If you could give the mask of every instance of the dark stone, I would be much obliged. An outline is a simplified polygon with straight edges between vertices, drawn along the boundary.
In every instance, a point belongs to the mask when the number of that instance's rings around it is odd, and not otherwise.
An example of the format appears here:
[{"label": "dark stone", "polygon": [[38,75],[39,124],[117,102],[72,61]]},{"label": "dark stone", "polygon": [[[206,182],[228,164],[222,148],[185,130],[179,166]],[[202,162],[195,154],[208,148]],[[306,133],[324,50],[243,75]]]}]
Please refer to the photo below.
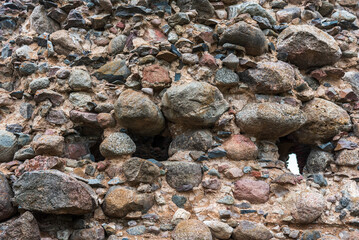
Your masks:
[{"label": "dark stone", "polygon": [[176,206],[180,208],[184,208],[185,203],[187,202],[187,198],[183,196],[175,195],[173,195],[172,198],[172,202],[175,203]]}]

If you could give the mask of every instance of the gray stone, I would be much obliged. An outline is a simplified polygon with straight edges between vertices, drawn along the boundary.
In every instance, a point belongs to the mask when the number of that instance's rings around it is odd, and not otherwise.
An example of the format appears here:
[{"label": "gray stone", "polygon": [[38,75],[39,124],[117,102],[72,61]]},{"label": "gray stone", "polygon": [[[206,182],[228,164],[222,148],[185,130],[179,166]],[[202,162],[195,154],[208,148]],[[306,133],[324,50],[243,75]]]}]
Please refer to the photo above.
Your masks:
[{"label": "gray stone", "polygon": [[81,215],[93,212],[93,211],[97,205],[97,197],[94,191],[86,184],[77,180],[76,179],[56,170],[43,170],[39,171],[26,172],[14,183],[13,187],[15,195],[14,199],[19,206],[23,209],[51,214],[64,214]]},{"label": "gray stone", "polygon": [[198,12],[198,16],[201,18],[208,19],[214,17],[215,13],[214,8],[208,0],[194,0],[196,1],[192,1],[192,8],[196,10]]},{"label": "gray stone", "polygon": [[0,171],[0,197],[1,195],[0,202],[0,222],[5,220],[9,218],[15,214],[16,210],[12,204],[11,201],[12,196],[13,198],[13,192],[7,180],[5,175],[3,175]]},{"label": "gray stone", "polygon": [[155,164],[147,160],[138,158],[132,158],[128,160],[122,165],[122,166],[124,174],[127,180],[128,181],[134,183],[153,183],[157,181],[157,180],[160,175],[160,171],[159,167]]},{"label": "gray stone", "polygon": [[342,54],[338,44],[332,36],[313,26],[309,25],[292,25],[282,31],[277,40],[277,52],[287,54],[287,60],[302,69],[313,67],[320,67],[326,65],[331,65],[338,61]]},{"label": "gray stone", "polygon": [[190,23],[190,21],[189,17],[186,13],[182,12],[180,12],[171,16],[168,20],[168,24],[173,27],[176,25],[184,25]]},{"label": "gray stone", "polygon": [[0,162],[8,162],[12,160],[13,160],[14,153],[16,152],[17,148],[17,141],[16,136],[12,133],[7,131],[1,130],[0,131]]},{"label": "gray stone", "polygon": [[276,13],[277,20],[281,23],[290,23],[293,19],[302,17],[301,16],[301,9],[298,7],[294,7],[292,8],[288,8],[281,10],[277,12]]},{"label": "gray stone", "polygon": [[105,240],[105,232],[102,226],[94,226],[96,227],[81,229],[73,231],[69,240],[89,240],[87,239],[96,240]]},{"label": "gray stone", "polygon": [[223,45],[223,44],[227,43],[236,44],[244,47],[247,54],[255,56],[261,55],[267,51],[267,41],[265,36],[263,32],[259,29],[248,24],[244,22],[239,22],[227,28],[222,35],[219,43]]},{"label": "gray stone", "polygon": [[167,170],[166,176],[166,180],[169,185],[173,188],[180,192],[189,191],[196,187],[201,183],[202,179],[202,172],[201,165],[196,163],[190,162],[183,162],[167,161],[163,163]]},{"label": "gray stone", "polygon": [[345,149],[339,152],[340,153],[336,156],[335,163],[340,166],[348,166],[353,167],[359,164],[359,148],[355,148],[357,149],[351,150]]},{"label": "gray stone", "polygon": [[70,87],[75,91],[79,91],[84,90],[84,91],[88,90],[92,88],[92,83],[91,78],[88,72],[84,70],[79,69],[76,69],[72,70],[70,77],[68,81]]},{"label": "gray stone", "polygon": [[29,86],[31,93],[35,93],[37,90],[44,89],[49,87],[50,83],[49,79],[46,77],[42,78],[39,78],[34,80],[30,82]]},{"label": "gray stone", "polygon": [[92,99],[90,94],[85,92],[72,92],[69,94],[69,98],[68,98],[71,103],[72,104],[76,107],[81,108],[86,108],[88,105],[88,103],[92,102]]},{"label": "gray stone", "polygon": [[212,240],[212,235],[210,229],[202,222],[198,220],[194,219],[190,219],[188,220],[184,220],[180,222],[177,225],[172,235],[172,239],[175,240]]},{"label": "gray stone", "polygon": [[47,33],[52,33],[60,29],[60,28],[59,24],[55,22],[55,21],[48,17],[44,6],[40,5],[35,7],[30,16],[30,22],[32,29],[34,29],[38,34]]},{"label": "gray stone", "polygon": [[250,240],[268,240],[272,238],[273,236],[271,232],[264,225],[249,221],[241,221],[237,224],[239,225],[234,229],[233,236],[232,236],[234,240],[245,240],[243,239]]},{"label": "gray stone", "polygon": [[109,82],[112,83],[119,83],[123,84],[131,73],[130,69],[127,67],[126,62],[125,60],[118,59],[107,63],[99,68],[94,74],[95,77],[100,80],[104,79]]},{"label": "gray stone", "polygon": [[309,173],[314,173],[325,172],[326,167],[330,165],[329,164],[334,162],[334,158],[333,154],[328,152],[322,151],[318,149],[312,149],[307,159],[305,170],[306,171]]},{"label": "gray stone", "polygon": [[146,94],[138,92],[131,90],[127,90],[122,92],[115,104],[115,115],[119,121],[121,125],[129,129],[133,132],[137,134],[144,135],[157,135],[164,129],[165,125],[165,120],[159,108],[152,101]]},{"label": "gray stone", "polygon": [[211,147],[213,143],[212,136],[211,132],[207,130],[198,130],[194,131],[188,131],[182,134],[175,137],[171,143],[168,150],[169,156],[171,156],[177,152],[185,150],[185,151],[192,150],[201,151],[205,152],[206,151]]},{"label": "gray stone", "polygon": [[239,65],[239,60],[237,56],[232,53],[227,56],[227,57],[222,60],[223,65],[230,69],[235,70],[236,70]]},{"label": "gray stone", "polygon": [[103,156],[108,158],[112,157],[116,157],[124,155],[129,155],[135,152],[136,150],[136,146],[134,142],[132,140],[127,134],[118,132],[116,132],[111,134],[107,137],[105,139],[101,144],[100,147],[100,151]]},{"label": "gray stone", "polygon": [[177,86],[173,86],[166,91],[162,98],[162,109],[166,118],[172,122],[186,124],[193,126],[212,126],[229,107],[221,92],[216,87],[204,82],[194,82],[196,81]]},{"label": "gray stone", "polygon": [[185,53],[183,54],[182,55],[182,59],[183,63],[190,65],[193,65],[198,64],[199,60],[199,58],[197,54]]},{"label": "gray stone", "polygon": [[306,118],[302,111],[297,107],[293,107],[287,104],[283,104],[267,102],[265,103],[255,103],[247,104],[242,110],[237,113],[236,118],[236,122],[243,132],[247,134],[255,136],[261,139],[275,139],[287,135],[292,132],[298,129],[306,122]]},{"label": "gray stone", "polygon": [[127,40],[127,36],[123,35],[119,35],[112,39],[110,43],[109,44],[108,49],[110,54],[115,55],[121,53],[124,49]]},{"label": "gray stone", "polygon": [[24,160],[29,159],[30,159],[34,157],[35,157],[35,153],[32,147],[25,147],[21,149],[20,149],[16,152],[14,156],[14,160],[26,161]]},{"label": "gray stone", "polygon": [[296,208],[292,215],[297,223],[309,224],[316,220],[319,216],[320,217],[326,207],[326,205],[324,197],[319,193],[312,191],[308,191],[304,192],[300,192],[297,197],[295,206]]},{"label": "gray stone", "polygon": [[359,72],[346,72],[343,78],[346,81],[353,87],[353,89],[358,96],[359,94]]},{"label": "gray stone", "polygon": [[233,228],[231,227],[226,223],[218,221],[212,220],[214,221],[204,221],[203,223],[209,227],[212,233],[216,238],[221,239],[228,239],[231,237],[233,230]]},{"label": "gray stone", "polygon": [[126,231],[129,235],[136,236],[144,234],[146,231],[146,227],[143,225],[137,225],[139,226],[132,227],[127,229]]},{"label": "gray stone", "polygon": [[336,12],[331,15],[331,18],[335,20],[342,21],[354,22],[357,18],[354,14],[352,14],[349,12],[345,10],[337,10]]},{"label": "gray stone", "polygon": [[257,16],[259,16],[265,18],[269,20],[270,24],[274,25],[276,22],[274,18],[262,7],[259,4],[250,2],[247,2],[236,5],[230,6],[229,9],[229,19],[232,19],[239,15],[246,13],[250,14],[252,17]]},{"label": "gray stone", "polygon": [[215,82],[216,86],[223,87],[229,87],[238,85],[239,81],[239,78],[237,74],[233,71],[229,69],[225,68],[218,69],[215,75]]}]

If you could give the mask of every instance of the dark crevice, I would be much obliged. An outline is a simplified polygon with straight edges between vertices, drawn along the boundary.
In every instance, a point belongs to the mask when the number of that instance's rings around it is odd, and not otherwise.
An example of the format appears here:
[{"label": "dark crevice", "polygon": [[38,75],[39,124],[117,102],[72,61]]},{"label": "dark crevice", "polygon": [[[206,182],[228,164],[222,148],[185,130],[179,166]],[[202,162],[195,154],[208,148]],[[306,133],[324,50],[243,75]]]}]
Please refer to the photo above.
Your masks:
[{"label": "dark crevice", "polygon": [[168,159],[168,152],[169,146],[172,140],[170,137],[166,137],[161,135],[159,135],[152,137],[137,136],[137,135],[130,134],[133,141],[135,142],[136,146],[136,152],[132,156],[137,157],[145,159],[155,159],[159,161],[164,161]]}]

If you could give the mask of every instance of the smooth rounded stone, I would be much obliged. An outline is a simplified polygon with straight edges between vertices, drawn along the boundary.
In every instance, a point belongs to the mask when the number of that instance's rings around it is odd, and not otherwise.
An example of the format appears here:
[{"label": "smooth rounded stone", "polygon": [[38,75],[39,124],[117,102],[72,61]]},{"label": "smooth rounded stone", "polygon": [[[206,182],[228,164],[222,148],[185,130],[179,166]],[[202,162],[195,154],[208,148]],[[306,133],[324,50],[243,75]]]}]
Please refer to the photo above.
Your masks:
[{"label": "smooth rounded stone", "polygon": [[325,200],[322,194],[313,191],[309,191],[307,192],[300,192],[297,196],[296,202],[295,205],[295,210],[292,215],[295,221],[295,222],[300,223],[307,224],[311,223],[321,216],[321,215],[324,211],[326,207]]},{"label": "smooth rounded stone", "polygon": [[35,157],[35,153],[33,149],[31,148],[33,147],[25,147],[21,149],[19,149],[19,150],[15,152],[14,156],[14,160],[18,160],[23,161],[27,159],[31,159],[31,158]]},{"label": "smooth rounded stone", "polygon": [[135,144],[129,136],[125,133],[118,132],[114,132],[104,139],[104,140],[100,145],[100,151],[103,156],[107,158],[116,157],[124,155],[129,155],[135,152],[136,150],[136,146]]},{"label": "smooth rounded stone", "polygon": [[111,40],[108,46],[109,53],[113,55],[115,55],[121,53],[124,49],[127,40],[127,36],[125,35],[121,35],[117,36]]},{"label": "smooth rounded stone", "polygon": [[129,235],[136,236],[144,234],[146,231],[146,227],[144,225],[141,225],[133,227],[127,229],[126,231]]},{"label": "smooth rounded stone", "polygon": [[127,160],[122,166],[123,172],[127,180],[128,181],[132,183],[155,183],[160,175],[160,168],[155,164],[147,160],[139,158],[135,157],[137,158],[132,158]]},{"label": "smooth rounded stone", "polygon": [[34,80],[30,82],[29,86],[30,90],[31,93],[35,93],[38,90],[48,88],[50,86],[50,82],[48,78],[46,77],[42,78],[39,78]]},{"label": "smooth rounded stone", "polygon": [[207,130],[192,130],[194,131],[189,131],[175,137],[171,143],[168,152],[169,156],[171,156],[180,151],[186,151],[190,150],[201,151],[205,152],[206,151],[211,147],[213,143],[212,136],[211,132]]},{"label": "smooth rounded stone", "polygon": [[105,197],[103,203],[102,208],[104,212],[107,216],[112,217],[120,218],[125,217],[128,213],[137,211],[141,211],[142,213],[146,213],[154,204],[154,198],[152,194],[138,194],[134,189],[119,186],[115,186],[110,188]]},{"label": "smooth rounded stone", "polygon": [[35,7],[30,16],[30,20],[31,28],[37,32],[35,33],[41,34],[45,32],[48,33],[52,33],[60,29],[60,28],[59,24],[47,16],[46,10],[44,6],[40,5]]},{"label": "smooth rounded stone", "polygon": [[16,208],[12,205],[11,200],[11,199],[13,196],[13,192],[7,180],[5,175],[3,175],[0,171],[0,197],[1,195],[0,202],[0,222],[9,218],[15,214],[16,210]]},{"label": "smooth rounded stone", "polygon": [[71,104],[77,107],[82,108],[86,108],[88,105],[88,103],[92,102],[92,99],[90,94],[85,92],[72,92],[69,94],[69,98],[68,98]]},{"label": "smooth rounded stone", "polygon": [[15,195],[15,202],[23,209],[51,214],[64,214],[81,215],[89,213],[92,213],[97,205],[97,196],[90,186],[74,178],[56,170],[42,170],[40,171],[25,172],[14,184],[13,187]]},{"label": "smooth rounded stone", "polygon": [[229,12],[229,19],[235,18],[236,16],[247,13],[251,15],[251,17],[259,16],[267,19],[272,25],[276,24],[276,22],[274,18],[262,7],[259,4],[250,2],[246,2],[237,5],[229,6],[228,10]]},{"label": "smooth rounded stone", "polygon": [[307,25],[292,25],[282,31],[277,40],[277,52],[288,54],[287,60],[302,69],[313,67],[320,67],[326,65],[331,65],[338,61],[342,54],[338,44],[332,36],[313,26]]},{"label": "smooth rounded stone", "polygon": [[218,69],[215,75],[215,85],[221,87],[229,87],[238,85],[239,81],[239,76],[233,71],[229,69],[225,68]]},{"label": "smooth rounded stone", "polygon": [[272,238],[273,236],[271,232],[264,225],[249,221],[241,221],[237,224],[239,225],[234,229],[233,234],[232,236],[234,240],[268,240]]},{"label": "smooth rounded stone", "polygon": [[80,91],[84,90],[84,91],[88,90],[92,88],[92,83],[91,78],[88,72],[84,70],[78,69],[76,69],[72,70],[70,77],[68,81],[69,85],[73,91]]},{"label": "smooth rounded stone", "polygon": [[121,125],[129,129],[133,132],[140,135],[147,135],[151,136],[159,134],[163,130],[165,126],[165,120],[160,110],[157,106],[147,95],[143,93],[131,90],[127,90],[122,92],[115,104],[115,115],[119,121]]},{"label": "smooth rounded stone", "polygon": [[234,183],[235,184],[233,192],[234,192],[234,197],[238,200],[246,200],[250,202],[251,203],[264,203],[268,201],[269,197],[270,189],[269,184],[263,181],[258,181],[247,179],[241,179]]},{"label": "smooth rounded stone", "polygon": [[237,134],[239,135],[233,135],[227,140],[223,143],[221,147],[227,152],[227,157],[233,160],[254,160],[257,158],[258,154],[258,149],[256,145],[248,138],[242,135]]},{"label": "smooth rounded stone", "polygon": [[175,240],[212,240],[212,235],[210,229],[202,222],[198,220],[192,219],[188,219],[190,220],[184,220],[179,223],[172,234],[172,239]]},{"label": "smooth rounded stone", "polygon": [[220,44],[230,43],[238,45],[245,47],[246,53],[250,55],[257,56],[261,55],[267,51],[267,41],[265,36],[263,32],[259,29],[248,24],[244,22],[239,22],[227,28],[222,35],[220,39]]},{"label": "smooth rounded stone", "polygon": [[231,227],[226,223],[218,221],[212,220],[214,221],[204,221],[203,223],[209,227],[212,233],[216,238],[221,239],[228,239],[231,237],[233,230],[233,228]]},{"label": "smooth rounded stone", "polygon": [[118,59],[120,60],[115,60],[107,63],[99,68],[94,74],[94,75],[98,80],[102,80],[103,79],[111,83],[125,83],[126,80],[131,73],[130,69],[126,66],[126,61],[124,60]]},{"label": "smooth rounded stone", "polygon": [[[329,164],[334,162],[334,157],[332,153],[323,151],[318,149],[312,149],[307,159],[305,170],[309,173],[316,173],[325,172],[326,167],[330,165]],[[359,159],[358,162],[359,164]]]},{"label": "smooth rounded stone", "polygon": [[212,126],[219,118],[229,107],[227,102],[223,97],[222,93],[216,87],[204,82],[194,82],[196,81],[172,87],[165,92],[162,98],[162,109],[166,118],[172,122],[186,124],[193,126]]},{"label": "smooth rounded stone", "polygon": [[185,162],[165,161],[163,163],[166,169],[167,169],[166,178],[167,183],[173,188],[180,192],[189,191],[196,187],[201,183],[202,179],[202,170],[201,165],[196,163],[190,162]]},{"label": "smooth rounded stone", "polygon": [[281,10],[277,12],[276,13],[276,17],[278,21],[278,22],[283,23],[290,23],[293,19],[302,17],[301,16],[301,9],[298,7],[294,7],[292,8],[288,8]]},{"label": "smooth rounded stone", "polygon": [[168,70],[156,64],[154,65],[148,66],[143,69],[143,77],[141,83],[142,83],[142,87],[147,88],[159,89],[160,90],[162,89],[170,86],[172,81],[171,80]]},{"label": "smooth rounded stone", "polygon": [[291,90],[296,81],[294,69],[287,63],[280,61],[276,62],[262,62],[258,63],[256,68],[252,68],[247,70],[240,75],[241,81],[246,83],[253,87],[253,88],[256,93],[267,94],[276,94],[286,92]]},{"label": "smooth rounded stone", "polygon": [[359,148],[352,150],[343,149],[345,150],[340,151],[338,155],[336,156],[335,163],[336,164],[340,166],[355,166],[359,164]]},{"label": "smooth rounded stone", "polygon": [[334,8],[334,5],[328,1],[322,1],[322,5],[319,9],[318,12],[324,17],[326,17],[333,12]]},{"label": "smooth rounded stone", "polygon": [[32,141],[31,145],[34,150],[36,155],[44,155],[59,156],[63,155],[64,151],[64,137],[55,135],[42,135]]},{"label": "smooth rounded stone", "polygon": [[1,130],[0,131],[0,162],[8,162],[12,160],[13,160],[14,153],[16,152],[17,148],[17,141],[16,136],[12,133],[7,131]]},{"label": "smooth rounded stone", "polygon": [[38,67],[36,63],[31,62],[27,61],[28,62],[22,62],[19,68],[19,71],[24,75],[30,75],[34,73],[38,70]]},{"label": "smooth rounded stone", "polygon": [[353,14],[352,14],[349,12],[345,10],[337,10],[336,12],[331,15],[331,18],[335,20],[342,21],[354,22],[355,21],[357,17]]},{"label": "smooth rounded stone", "polygon": [[32,213],[28,211],[24,213],[20,216],[20,217],[14,220],[8,221],[10,222],[5,230],[0,233],[0,239],[5,240],[39,240],[41,239],[39,227],[37,222],[35,218],[32,214]]},{"label": "smooth rounded stone", "polygon": [[88,239],[95,240],[105,240],[105,231],[103,227],[101,226],[96,226],[94,227],[76,230],[73,231],[69,240],[90,240]]},{"label": "smooth rounded stone", "polygon": [[241,111],[236,114],[236,123],[244,133],[255,136],[261,139],[275,139],[287,135],[292,132],[298,129],[306,122],[306,118],[302,111],[297,107],[293,107],[287,104],[283,104],[268,102],[263,103],[255,103],[247,104]]},{"label": "smooth rounded stone", "polygon": [[198,17],[208,19],[214,17],[215,13],[214,8],[211,3],[207,0],[195,0],[197,1],[192,1],[192,9],[195,9],[198,13]]},{"label": "smooth rounded stone", "polygon": [[306,123],[298,130],[294,134],[294,135],[300,143],[306,144],[323,143],[330,141],[333,136],[337,135],[341,131],[350,131],[352,125],[351,122],[350,117],[345,110],[334,103],[323,99],[315,98],[304,105],[302,109],[307,119]]}]

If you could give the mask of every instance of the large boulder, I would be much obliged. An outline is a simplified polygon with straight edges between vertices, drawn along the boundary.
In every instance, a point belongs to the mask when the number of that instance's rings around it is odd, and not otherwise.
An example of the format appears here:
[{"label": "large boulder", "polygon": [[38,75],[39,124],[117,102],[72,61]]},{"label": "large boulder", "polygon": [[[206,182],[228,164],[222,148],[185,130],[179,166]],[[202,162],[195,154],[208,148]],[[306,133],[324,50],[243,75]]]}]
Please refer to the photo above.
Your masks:
[{"label": "large boulder", "polygon": [[192,82],[176,86],[173,86],[166,91],[162,98],[162,109],[166,118],[171,121],[177,123],[182,123],[194,126],[212,126],[228,108],[228,104],[220,91],[216,87],[204,82],[196,82]]},{"label": "large boulder", "polygon": [[169,185],[173,188],[180,192],[189,191],[196,187],[201,183],[202,179],[202,169],[200,164],[191,162],[182,162],[168,161],[163,163],[167,170],[166,176],[166,180]]},{"label": "large boulder", "polygon": [[352,127],[350,117],[345,110],[334,103],[323,99],[315,98],[304,105],[302,109],[307,119],[306,123],[299,129],[294,133],[294,135],[300,143],[306,144],[323,143],[328,141],[337,134],[341,131],[349,131]]},{"label": "large boulder", "polygon": [[130,188],[115,186],[110,188],[105,197],[102,207],[105,214],[110,217],[115,217],[120,218],[125,217],[128,213],[136,211],[140,211],[145,214],[154,204],[154,198],[152,194],[139,194],[134,190]]},{"label": "large boulder", "polygon": [[13,197],[13,192],[5,176],[0,172],[0,218],[0,222],[12,216],[16,211],[11,202],[11,198]]},{"label": "large boulder", "polygon": [[248,104],[240,111],[236,115],[236,123],[244,133],[255,136],[261,139],[275,139],[287,135],[292,132],[298,129],[305,123],[306,119],[303,113],[298,107],[294,107],[287,104],[283,104],[268,102],[263,103],[254,103]]},{"label": "large boulder", "polygon": [[115,104],[115,114],[119,121],[121,125],[129,129],[133,132],[140,135],[157,135],[164,129],[165,125],[165,120],[160,110],[154,102],[146,95],[142,93],[131,90],[127,90],[122,93],[118,99]]},{"label": "large boulder", "polygon": [[99,149],[102,155],[107,158],[116,157],[124,155],[129,155],[135,152],[136,150],[136,146],[135,144],[129,136],[125,133],[118,132],[114,132],[107,137],[105,139],[101,144]]},{"label": "large boulder", "polygon": [[268,240],[272,238],[273,236],[271,232],[264,225],[249,221],[240,221],[237,226],[234,230],[233,235],[233,239],[236,240]]},{"label": "large boulder", "polygon": [[35,7],[30,16],[30,20],[31,28],[37,32],[35,33],[41,34],[46,32],[47,33],[52,33],[60,29],[60,28],[59,24],[49,17],[47,15],[45,7],[43,5],[39,5]]},{"label": "large boulder", "polygon": [[137,157],[129,159],[122,165],[123,171],[123,172],[127,180],[128,181],[134,183],[153,183],[157,180],[160,175],[160,170],[158,166],[152,162],[144,159],[136,158]]},{"label": "large boulder", "polygon": [[176,227],[172,235],[173,240],[212,240],[212,235],[210,229],[202,222],[198,220],[192,219],[188,219],[190,220],[184,220],[180,222],[179,223]]},{"label": "large boulder", "polygon": [[326,207],[326,202],[322,194],[313,191],[309,191],[307,192],[301,192],[297,197],[295,205],[295,210],[292,215],[295,221],[295,222],[300,223],[307,224],[311,223],[321,216],[321,215]]},{"label": "large boulder", "polygon": [[12,133],[7,131],[1,130],[0,131],[0,162],[7,162],[13,160],[13,157],[17,149],[17,141],[16,136]]},{"label": "large boulder", "polygon": [[295,73],[293,68],[287,63],[280,61],[276,62],[260,62],[256,68],[251,68],[245,71],[240,75],[241,81],[246,83],[253,87],[253,88],[256,93],[267,94],[276,94],[286,92],[292,89],[292,88],[295,83]]},{"label": "large boulder", "polygon": [[211,147],[213,143],[212,136],[211,132],[208,130],[195,130],[191,131],[188,131],[175,137],[171,143],[168,152],[169,156],[171,156],[178,152],[182,150],[189,151],[187,150],[200,151],[206,151]]},{"label": "large boulder", "polygon": [[234,192],[234,197],[239,200],[246,200],[252,203],[263,203],[268,202],[270,189],[269,184],[263,181],[256,181],[248,179],[241,179],[236,182],[235,185],[233,192]]},{"label": "large boulder", "polygon": [[277,52],[288,54],[287,58],[289,62],[293,63],[302,69],[313,67],[320,67],[326,65],[331,65],[338,61],[342,54],[338,44],[333,37],[321,30],[311,25],[291,25],[280,34],[277,41]]},{"label": "large boulder", "polygon": [[220,40],[220,44],[230,43],[242,46],[245,48],[247,54],[255,56],[261,55],[267,51],[267,41],[265,36],[263,32],[259,29],[248,24],[244,22],[239,22],[229,27],[228,27],[222,35]]},{"label": "large boulder", "polygon": [[79,181],[74,178],[56,170],[42,170],[38,171],[26,172],[14,183],[13,187],[15,195],[14,199],[19,206],[23,209],[51,214],[68,214],[81,215],[91,213],[97,205],[97,198],[95,193],[89,185]]}]

